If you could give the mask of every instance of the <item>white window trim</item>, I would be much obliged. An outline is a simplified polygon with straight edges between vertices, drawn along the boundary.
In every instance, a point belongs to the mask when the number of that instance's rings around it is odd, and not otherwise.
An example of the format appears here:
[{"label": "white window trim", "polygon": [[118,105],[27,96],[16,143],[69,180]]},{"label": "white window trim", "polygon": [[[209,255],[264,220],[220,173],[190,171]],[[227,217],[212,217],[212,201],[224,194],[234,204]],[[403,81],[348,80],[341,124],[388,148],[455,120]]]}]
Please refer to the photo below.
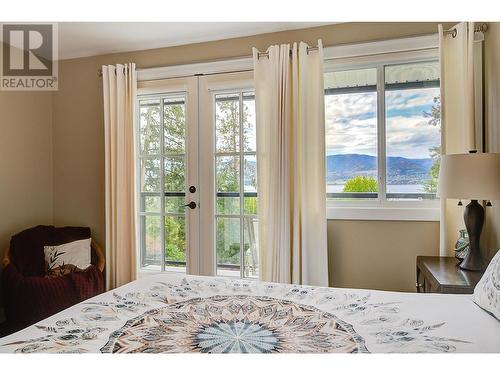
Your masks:
[{"label": "white window trim", "polygon": [[366,206],[361,206],[352,208],[345,206],[337,206],[327,205],[326,212],[328,220],[355,220],[378,221],[440,221],[440,208],[438,207],[429,208],[423,207],[399,207],[377,206],[372,207]]},{"label": "white window trim", "polygon": [[[400,38],[380,41],[340,45],[324,48],[324,63],[325,71],[338,70],[367,67],[383,63],[388,64],[396,64],[408,62],[425,61],[438,58],[438,34],[431,34],[417,37]],[[440,211],[439,201],[431,202],[392,202],[388,201],[362,202],[344,202],[340,204],[331,201],[326,203],[327,219],[346,220],[385,220],[408,221],[439,221]],[[138,69],[137,73],[139,82],[151,81],[202,74],[210,74],[225,73],[237,71],[253,71],[253,59],[249,56],[239,58],[217,61],[161,67]]]}]

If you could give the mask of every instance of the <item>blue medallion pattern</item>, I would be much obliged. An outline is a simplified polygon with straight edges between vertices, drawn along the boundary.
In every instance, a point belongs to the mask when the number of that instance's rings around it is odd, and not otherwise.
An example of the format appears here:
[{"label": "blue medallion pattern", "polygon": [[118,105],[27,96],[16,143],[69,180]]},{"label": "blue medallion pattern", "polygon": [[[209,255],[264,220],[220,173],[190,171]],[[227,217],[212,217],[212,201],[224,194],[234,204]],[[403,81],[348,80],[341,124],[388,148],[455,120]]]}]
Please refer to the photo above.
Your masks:
[{"label": "blue medallion pattern", "polygon": [[151,310],[129,321],[120,329],[111,334],[109,342],[100,350],[104,353],[181,353],[188,352],[211,353],[317,353],[340,352],[344,353],[367,352],[364,341],[351,326],[330,313],[325,312],[313,307],[285,300],[261,296],[232,295],[190,299]]},{"label": "blue medallion pattern", "polygon": [[200,329],[194,341],[202,353],[270,353],[279,351],[279,344],[280,340],[276,332],[267,328],[262,325],[257,323],[234,321],[228,322],[215,322],[211,325]]}]

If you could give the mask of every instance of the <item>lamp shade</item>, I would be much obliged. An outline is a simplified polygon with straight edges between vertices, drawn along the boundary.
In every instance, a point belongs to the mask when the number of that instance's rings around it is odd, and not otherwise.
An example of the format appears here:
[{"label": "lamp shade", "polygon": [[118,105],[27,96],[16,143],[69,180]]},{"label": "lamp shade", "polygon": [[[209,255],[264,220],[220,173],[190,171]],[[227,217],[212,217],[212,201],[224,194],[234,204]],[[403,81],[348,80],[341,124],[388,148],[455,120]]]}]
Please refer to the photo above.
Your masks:
[{"label": "lamp shade", "polygon": [[438,195],[443,198],[448,198],[478,200],[496,200],[500,199],[500,153],[471,153],[469,154],[458,154],[442,155],[441,159],[438,189]]}]

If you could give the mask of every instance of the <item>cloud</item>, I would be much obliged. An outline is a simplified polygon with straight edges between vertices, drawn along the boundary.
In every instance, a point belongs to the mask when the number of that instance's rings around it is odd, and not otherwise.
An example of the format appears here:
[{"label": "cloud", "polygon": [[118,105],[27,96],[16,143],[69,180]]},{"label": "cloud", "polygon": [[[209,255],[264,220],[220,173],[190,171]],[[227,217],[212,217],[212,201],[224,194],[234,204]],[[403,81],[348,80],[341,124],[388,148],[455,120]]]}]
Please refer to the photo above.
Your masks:
[{"label": "cloud", "polygon": [[429,157],[429,148],[440,145],[440,132],[439,128],[428,124],[428,119],[423,116],[395,116],[387,118],[386,138],[387,152],[387,156],[400,156],[412,158],[425,158]]},{"label": "cloud", "polygon": [[[387,92],[386,101],[387,112],[386,125],[386,132],[387,154],[391,156],[399,156],[411,158],[429,158],[429,148],[440,144],[440,135],[439,128],[428,124],[428,118],[424,117],[423,112],[430,112],[434,97],[439,93],[439,89],[418,89],[416,90],[403,90]],[[376,155],[377,145],[377,108],[376,93],[330,95],[325,97],[326,142],[328,154],[338,154],[355,153]]]},{"label": "cloud", "polygon": [[432,106],[434,98],[439,95],[439,88],[428,88],[426,89],[400,90],[386,92],[386,102],[387,114],[388,116],[416,114],[421,114],[425,111],[429,111]]},{"label": "cloud", "polygon": [[326,118],[326,134],[327,154],[334,154],[357,153],[376,155],[377,144],[376,93],[362,93],[360,94],[352,94],[330,95],[325,97]]}]

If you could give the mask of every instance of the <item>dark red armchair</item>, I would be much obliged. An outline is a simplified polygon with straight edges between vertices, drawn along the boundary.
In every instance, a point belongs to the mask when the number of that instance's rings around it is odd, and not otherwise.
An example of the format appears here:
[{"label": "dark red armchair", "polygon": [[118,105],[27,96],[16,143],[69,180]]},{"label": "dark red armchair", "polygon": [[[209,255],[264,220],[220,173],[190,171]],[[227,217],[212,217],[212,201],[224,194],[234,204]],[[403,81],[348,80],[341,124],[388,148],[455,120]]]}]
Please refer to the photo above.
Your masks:
[{"label": "dark red armchair", "polygon": [[83,272],[75,272],[62,276],[49,278],[45,276],[44,246],[54,246],[91,237],[90,228],[80,227],[67,227],[57,228],[53,226],[38,226],[23,231],[11,237],[10,246],[5,250],[2,265],[2,292],[8,333],[14,332],[46,318],[79,302],[104,292],[104,280],[103,273],[105,260],[102,250],[93,239],[91,245],[92,255],[92,265]]}]

